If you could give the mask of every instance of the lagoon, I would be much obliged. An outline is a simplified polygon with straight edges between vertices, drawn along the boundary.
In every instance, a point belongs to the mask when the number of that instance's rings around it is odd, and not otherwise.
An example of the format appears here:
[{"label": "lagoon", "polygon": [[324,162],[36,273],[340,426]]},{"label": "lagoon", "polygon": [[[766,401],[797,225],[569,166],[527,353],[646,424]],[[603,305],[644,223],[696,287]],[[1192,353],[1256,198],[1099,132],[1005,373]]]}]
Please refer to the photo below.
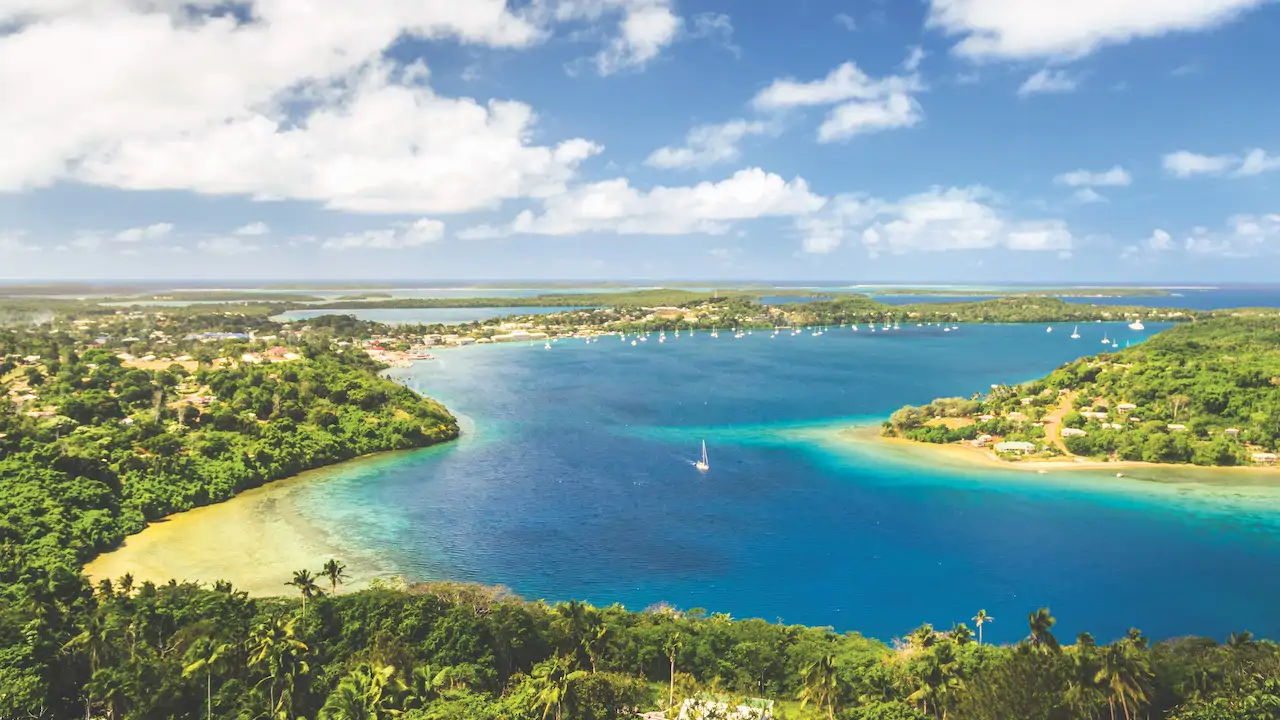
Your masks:
[{"label": "lagoon", "polygon": [[361,320],[392,324],[441,324],[450,325],[484,321],[499,317],[514,315],[548,314],[578,309],[572,306],[548,307],[426,308],[404,309],[382,308],[326,310],[300,310],[288,311],[272,318],[278,322],[287,322],[308,319],[324,315],[349,315]]},{"label": "lagoon", "polygon": [[[1242,627],[1270,637],[1280,634],[1280,489],[1273,482],[1187,475],[1162,483],[1071,471],[1046,475],[947,465],[881,450],[876,444],[832,440],[839,428],[884,417],[898,406],[1034,378],[1071,359],[1103,350],[1102,334],[1137,342],[1160,328],[1135,333],[1117,324],[1089,324],[1073,342],[1066,327],[1048,335],[1040,325],[965,325],[951,334],[929,327],[874,333],[835,329],[822,336],[756,333],[739,339],[701,334],[632,346],[609,337],[594,343],[559,341],[550,351],[522,346],[467,348],[391,372],[406,383],[442,400],[463,417],[464,438],[448,447],[385,456],[285,486],[274,504],[254,503],[276,526],[304,523],[311,546],[340,554],[364,573],[504,584],[527,597],[644,607],[658,603],[860,631],[886,639],[926,621],[945,628],[984,608],[998,620],[984,631],[995,642],[1024,636],[1026,612],[1047,604],[1059,619],[1060,638],[1086,629],[1111,640],[1135,624],[1155,638],[1200,634],[1221,637]],[[248,567],[228,563],[221,575],[269,586]],[[690,464],[704,438],[710,447],[711,471],[701,475]]]}]

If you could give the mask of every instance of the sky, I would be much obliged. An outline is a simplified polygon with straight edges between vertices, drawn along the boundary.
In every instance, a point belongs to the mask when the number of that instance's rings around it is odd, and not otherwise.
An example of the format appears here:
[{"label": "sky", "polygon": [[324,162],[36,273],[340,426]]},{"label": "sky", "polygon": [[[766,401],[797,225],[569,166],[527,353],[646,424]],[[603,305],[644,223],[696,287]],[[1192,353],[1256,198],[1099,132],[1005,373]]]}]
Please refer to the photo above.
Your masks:
[{"label": "sky", "polygon": [[1276,0],[288,0],[0,0],[0,278],[11,280],[190,280],[745,279],[917,282],[1275,282],[1280,242],[1280,6]]}]

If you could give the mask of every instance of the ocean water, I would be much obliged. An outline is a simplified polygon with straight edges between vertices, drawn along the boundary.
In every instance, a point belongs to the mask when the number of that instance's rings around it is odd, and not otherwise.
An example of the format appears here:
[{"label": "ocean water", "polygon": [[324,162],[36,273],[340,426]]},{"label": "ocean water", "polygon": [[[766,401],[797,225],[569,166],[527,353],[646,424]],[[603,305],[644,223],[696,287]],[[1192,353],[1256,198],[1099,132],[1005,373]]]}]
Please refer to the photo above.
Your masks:
[{"label": "ocean water", "polygon": [[[1103,333],[1134,343],[1161,329],[1090,324],[1074,342],[1066,326],[1046,334],[1042,326],[966,325],[949,334],[932,327],[873,333],[834,328],[822,336],[756,333],[740,339],[702,334],[632,345],[617,340],[471,348],[391,372],[398,379],[444,401],[462,418],[464,437],[450,446],[405,454],[307,484],[294,492],[297,510],[315,526],[333,529],[344,545],[378,557],[412,579],[452,579],[507,585],[525,597],[624,604],[636,610],[658,603],[860,631],[887,640],[927,621],[945,628],[984,608],[997,620],[984,631],[990,640],[1011,641],[1026,635],[1026,612],[1049,605],[1064,639],[1083,629],[1113,639],[1135,624],[1154,637],[1225,634],[1241,628],[1280,637],[1280,492],[1268,475],[1223,484],[1179,476],[1160,483],[1073,472],[1043,475],[992,468],[953,468],[924,459],[907,460],[835,437],[833,429],[884,416],[901,405],[1037,377],[1068,360],[1099,351]],[[705,438],[712,469],[703,475],[690,466]]]},{"label": "ocean water", "polygon": [[[1184,288],[1169,290],[1168,294],[1145,296],[1090,297],[1063,297],[1064,302],[1088,305],[1127,305],[1156,308],[1166,307],[1204,310],[1251,307],[1280,307],[1280,288],[1263,286],[1242,286],[1199,289]],[[981,293],[984,288],[973,288],[973,294],[963,295],[929,295],[903,294],[875,295],[872,290],[867,290],[877,301],[894,305],[935,302],[974,302],[992,299],[999,296]],[[1017,290],[1017,288],[1003,288],[1007,290]]]},{"label": "ocean water", "polygon": [[323,315],[346,314],[362,320],[393,324],[461,324],[514,315],[547,314],[577,309],[577,307],[555,306],[551,307],[420,308],[411,309],[385,308],[326,310],[294,310],[277,315],[272,319],[284,322],[307,319]]}]

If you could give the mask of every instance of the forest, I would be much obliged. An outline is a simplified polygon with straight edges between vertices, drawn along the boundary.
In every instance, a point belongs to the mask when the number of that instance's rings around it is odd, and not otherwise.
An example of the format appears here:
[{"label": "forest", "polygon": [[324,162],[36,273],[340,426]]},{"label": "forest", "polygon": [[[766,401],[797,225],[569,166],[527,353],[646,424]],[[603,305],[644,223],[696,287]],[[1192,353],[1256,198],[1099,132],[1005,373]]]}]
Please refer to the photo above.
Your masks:
[{"label": "forest", "polygon": [[[923,442],[944,443],[972,440],[983,433],[1013,440],[1042,440],[1046,433],[1036,424],[1068,400],[1069,405],[1060,422],[1079,433],[1064,433],[1063,442],[1071,454],[1093,458],[1218,466],[1247,464],[1280,448],[1280,318],[1261,316],[1215,318],[1178,325],[1132,347],[1072,361],[1039,380],[1017,386],[1000,386],[973,397],[940,399],[921,407],[906,407],[892,414],[885,431]],[[969,419],[967,424],[940,422],[946,419]]]}]

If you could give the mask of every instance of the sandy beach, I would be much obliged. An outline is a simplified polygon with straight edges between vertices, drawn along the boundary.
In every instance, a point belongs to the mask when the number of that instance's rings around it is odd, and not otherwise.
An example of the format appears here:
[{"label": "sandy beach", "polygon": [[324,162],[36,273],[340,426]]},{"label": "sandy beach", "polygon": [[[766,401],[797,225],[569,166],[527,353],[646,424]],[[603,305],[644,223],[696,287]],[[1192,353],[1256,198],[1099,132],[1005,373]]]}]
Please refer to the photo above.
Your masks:
[{"label": "sandy beach", "polygon": [[1280,468],[1259,466],[1205,467],[1186,464],[1165,464],[1134,461],[1099,461],[1082,458],[1070,458],[1046,460],[1029,459],[1014,461],[1003,460],[989,449],[956,444],[932,444],[881,435],[879,424],[849,426],[825,431],[807,431],[814,439],[824,443],[846,444],[871,449],[878,455],[910,463],[928,462],[931,466],[958,469],[995,469],[1019,473],[1078,472],[1096,474],[1123,473],[1125,477],[1163,482],[1188,481],[1263,486],[1280,486]]},{"label": "sandy beach", "polygon": [[376,577],[392,577],[395,569],[376,558],[358,554],[296,512],[294,496],[303,483],[320,482],[339,468],[349,471],[352,465],[378,463],[386,456],[373,456],[328,468],[318,469],[241,493],[228,501],[183,512],[155,522],[140,533],[128,537],[121,547],[97,557],[83,569],[95,584],[104,578],[116,579],[129,571],[137,582],[197,581],[209,585],[218,579],[230,581],[236,588],[257,596],[291,594],[285,584],[296,570],[307,568],[316,573],[326,560],[334,556],[346,564],[349,577],[340,588],[350,590],[366,586]]}]

